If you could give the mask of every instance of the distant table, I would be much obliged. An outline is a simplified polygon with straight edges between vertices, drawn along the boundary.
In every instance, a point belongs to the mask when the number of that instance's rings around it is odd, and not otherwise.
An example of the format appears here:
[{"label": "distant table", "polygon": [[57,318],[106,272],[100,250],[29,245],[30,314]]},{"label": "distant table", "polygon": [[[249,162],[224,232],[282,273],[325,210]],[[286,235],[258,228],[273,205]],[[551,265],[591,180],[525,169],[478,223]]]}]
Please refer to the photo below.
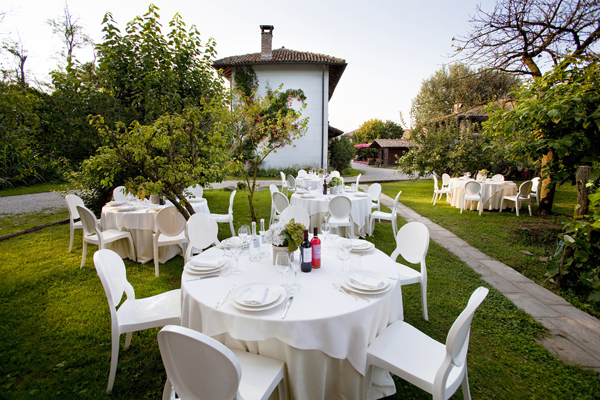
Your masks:
[{"label": "distant table", "polygon": [[[493,181],[489,179],[485,181],[478,181],[482,187],[483,208],[485,209],[494,210],[499,209],[502,197],[507,196],[516,195],[517,191],[517,185],[511,181]],[[457,208],[461,208],[462,197],[465,191],[464,189],[467,183],[476,180],[469,178],[450,178],[449,188],[452,192],[451,196],[448,200],[451,205]],[[465,209],[477,210],[479,206],[477,201],[467,201],[465,203]]]},{"label": "distant table", "polygon": [[296,180],[296,186],[301,186],[306,188],[310,190],[315,190],[322,189],[324,178],[320,178],[317,176],[306,175],[308,176],[301,177],[297,177]]}]

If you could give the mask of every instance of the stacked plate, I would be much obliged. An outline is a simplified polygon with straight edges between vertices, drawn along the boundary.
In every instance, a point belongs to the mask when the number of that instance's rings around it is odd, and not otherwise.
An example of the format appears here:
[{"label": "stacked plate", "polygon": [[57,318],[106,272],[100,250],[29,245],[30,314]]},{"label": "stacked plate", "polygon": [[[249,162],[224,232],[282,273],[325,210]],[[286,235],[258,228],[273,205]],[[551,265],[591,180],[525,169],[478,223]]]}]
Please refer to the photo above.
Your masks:
[{"label": "stacked plate", "polygon": [[354,239],[352,241],[352,247],[351,252],[354,253],[360,254],[369,252],[375,247],[373,243],[364,240]]},{"label": "stacked plate", "polygon": [[108,206],[119,206],[127,204],[127,202],[125,201],[111,201],[106,204]]},{"label": "stacked plate", "polygon": [[215,273],[226,267],[229,261],[227,257],[222,257],[197,257],[193,258],[184,266],[184,270],[190,274],[195,275],[202,275]]},{"label": "stacked plate", "polygon": [[250,283],[236,288],[229,298],[231,304],[238,309],[246,311],[261,311],[270,309],[275,307],[282,303],[286,298],[286,292],[281,285],[265,283]]},{"label": "stacked plate", "polygon": [[315,196],[315,194],[313,193],[308,193],[304,194],[300,197],[305,198],[314,198]]},{"label": "stacked plate", "polygon": [[137,209],[137,207],[135,206],[123,206],[125,207],[120,207],[116,209],[115,210],[115,211],[120,212],[133,211]]},{"label": "stacked plate", "polygon": [[206,202],[206,199],[204,198],[191,198],[187,200],[191,203],[199,203]]},{"label": "stacked plate", "polygon": [[357,197],[368,197],[369,195],[368,193],[360,192],[356,192],[355,195]]},{"label": "stacked plate", "polygon": [[383,275],[370,271],[352,271],[344,276],[341,283],[343,287],[351,291],[361,294],[378,294],[386,292],[391,288],[391,283],[390,279]]}]

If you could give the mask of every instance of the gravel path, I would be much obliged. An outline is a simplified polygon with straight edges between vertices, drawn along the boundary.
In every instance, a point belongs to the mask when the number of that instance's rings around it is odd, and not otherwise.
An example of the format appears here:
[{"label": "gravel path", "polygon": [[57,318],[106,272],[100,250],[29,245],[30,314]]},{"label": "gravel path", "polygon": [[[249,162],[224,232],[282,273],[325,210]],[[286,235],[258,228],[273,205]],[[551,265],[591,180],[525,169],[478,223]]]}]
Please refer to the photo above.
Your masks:
[{"label": "gravel path", "polygon": [[46,211],[55,211],[67,208],[65,200],[60,194],[53,192],[45,192],[47,193],[42,193],[14,196],[0,197],[0,216]]}]

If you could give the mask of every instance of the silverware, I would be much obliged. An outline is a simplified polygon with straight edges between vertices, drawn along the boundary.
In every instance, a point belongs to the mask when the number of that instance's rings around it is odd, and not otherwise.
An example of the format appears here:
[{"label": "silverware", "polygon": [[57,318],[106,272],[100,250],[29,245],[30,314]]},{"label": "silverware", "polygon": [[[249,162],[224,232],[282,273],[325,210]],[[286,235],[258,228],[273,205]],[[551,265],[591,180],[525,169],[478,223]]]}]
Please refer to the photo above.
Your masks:
[{"label": "silverware", "polygon": [[334,288],[338,291],[345,294],[349,297],[353,299],[353,300],[357,300],[359,299],[348,292],[341,289],[343,288],[333,282],[333,284]]},{"label": "silverware", "polygon": [[215,278],[221,276],[219,275],[209,275],[207,276],[203,276],[198,278],[190,279],[186,280],[186,282],[199,280],[206,279]]},{"label": "silverware", "polygon": [[352,292],[344,287],[341,287],[341,289],[345,292],[350,294],[360,299],[365,301],[370,302],[370,300],[357,293],[353,292]]},{"label": "silverware", "polygon": [[217,303],[216,308],[218,308],[222,306],[224,302],[228,299],[229,296],[232,292],[235,289],[236,285],[233,285],[232,287],[222,299]]},{"label": "silverware", "polygon": [[286,304],[285,308],[282,314],[281,319],[284,319],[290,307],[294,297],[292,295],[288,300]]}]

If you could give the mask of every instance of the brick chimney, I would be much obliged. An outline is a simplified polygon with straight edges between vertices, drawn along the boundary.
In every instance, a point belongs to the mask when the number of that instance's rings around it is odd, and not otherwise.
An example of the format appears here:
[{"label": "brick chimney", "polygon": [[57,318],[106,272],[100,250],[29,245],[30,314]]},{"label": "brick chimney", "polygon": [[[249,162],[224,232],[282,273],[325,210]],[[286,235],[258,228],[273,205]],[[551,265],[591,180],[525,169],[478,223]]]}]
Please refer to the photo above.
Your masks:
[{"label": "brick chimney", "polygon": [[274,30],[274,26],[270,25],[260,25],[261,31],[261,59],[263,60],[268,59],[272,59],[272,31]]}]

